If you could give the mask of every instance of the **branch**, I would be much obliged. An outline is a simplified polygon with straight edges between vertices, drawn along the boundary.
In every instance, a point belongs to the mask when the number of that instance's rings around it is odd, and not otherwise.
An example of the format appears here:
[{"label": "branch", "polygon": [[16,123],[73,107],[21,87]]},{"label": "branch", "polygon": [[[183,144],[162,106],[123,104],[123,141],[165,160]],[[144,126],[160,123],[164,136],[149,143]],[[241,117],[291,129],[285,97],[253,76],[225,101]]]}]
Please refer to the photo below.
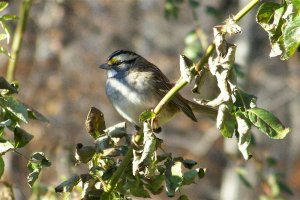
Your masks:
[{"label": "branch", "polygon": [[16,65],[17,59],[18,61],[19,54],[21,47],[24,31],[25,33],[26,24],[28,17],[29,11],[31,6],[32,0],[24,0],[21,7],[19,15],[20,15],[19,18],[17,25],[16,32],[15,32],[12,45],[11,58],[9,61],[6,76],[6,80],[7,78],[8,82],[12,82],[14,79]]},{"label": "branch", "polygon": [[[154,112],[156,115],[159,114],[165,104],[169,102],[174,95],[185,86],[189,83],[181,78],[180,77],[177,83],[163,98],[154,109]],[[195,74],[201,70],[204,65],[208,62],[208,58],[211,56],[215,49],[215,44],[212,42],[208,47],[206,51],[204,56],[200,59],[196,65],[194,70],[192,72]],[[241,10],[232,18],[237,22],[251,10],[254,6],[258,4],[260,0],[252,0]]]}]

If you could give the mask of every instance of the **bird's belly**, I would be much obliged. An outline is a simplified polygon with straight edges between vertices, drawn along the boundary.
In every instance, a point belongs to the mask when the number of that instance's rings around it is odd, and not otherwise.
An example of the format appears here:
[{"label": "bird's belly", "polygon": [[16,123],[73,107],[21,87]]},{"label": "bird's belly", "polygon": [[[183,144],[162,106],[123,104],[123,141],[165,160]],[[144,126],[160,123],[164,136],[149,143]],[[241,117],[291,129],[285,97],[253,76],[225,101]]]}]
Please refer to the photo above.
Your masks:
[{"label": "bird's belly", "polygon": [[129,83],[124,81],[111,78],[107,80],[106,87],[106,93],[113,105],[120,115],[130,122],[139,125],[139,115],[144,111],[151,108],[155,107],[159,100],[159,98],[155,98],[155,95],[149,94],[149,90],[144,90],[135,84],[127,84]]}]

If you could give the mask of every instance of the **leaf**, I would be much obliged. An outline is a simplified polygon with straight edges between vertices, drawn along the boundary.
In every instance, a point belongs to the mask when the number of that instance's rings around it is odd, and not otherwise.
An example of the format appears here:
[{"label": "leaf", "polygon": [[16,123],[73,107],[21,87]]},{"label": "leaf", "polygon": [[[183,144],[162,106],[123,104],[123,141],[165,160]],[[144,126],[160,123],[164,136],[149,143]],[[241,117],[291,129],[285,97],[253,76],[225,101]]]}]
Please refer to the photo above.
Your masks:
[{"label": "leaf", "polygon": [[291,21],[287,22],[286,26],[283,33],[283,37],[285,52],[283,56],[283,59],[287,59],[291,57],[295,52],[300,45],[300,16],[297,17]]},{"label": "leaf", "polygon": [[293,195],[293,192],[291,188],[285,183],[279,180],[278,181],[278,185],[280,189],[280,191],[281,191],[287,194],[292,195]]},{"label": "leaf", "polygon": [[1,178],[4,172],[5,166],[4,160],[3,159],[1,155],[0,160],[0,178]]},{"label": "leaf", "polygon": [[55,191],[56,193],[67,192],[72,192],[73,188],[79,183],[80,179],[81,178],[77,175],[74,176],[63,182],[56,187],[55,186]]},{"label": "leaf", "polygon": [[16,20],[17,18],[17,16],[15,15],[6,14],[2,16],[1,15],[1,20],[6,20],[4,21],[12,20]]},{"label": "leaf", "polygon": [[276,27],[275,28],[275,24],[272,24],[272,20],[274,16],[275,10],[281,7],[280,4],[275,3],[271,2],[265,2],[267,3],[263,3],[259,8],[256,15],[256,19],[257,23],[261,25],[267,32],[274,31]]},{"label": "leaf", "polygon": [[171,162],[167,163],[165,177],[166,175],[166,189],[167,195],[168,197],[172,197],[174,196],[176,191],[179,189],[182,184],[183,179],[183,175],[181,169],[182,163],[178,161],[176,162]]},{"label": "leaf", "polygon": [[189,4],[191,8],[192,7],[194,9],[198,7],[200,6],[198,5],[200,5],[198,0],[189,0]]},{"label": "leaf", "polygon": [[0,33],[0,41],[3,40],[5,40],[7,37],[7,35],[3,33]]},{"label": "leaf", "polygon": [[252,156],[250,153],[250,149],[251,141],[252,138],[250,133],[249,131],[251,127],[251,123],[250,122],[242,113],[238,112],[237,114],[236,112],[237,129],[238,135],[238,148],[240,152],[241,152],[245,160],[249,160]]},{"label": "leaf", "polygon": [[251,108],[256,107],[256,105],[257,97],[251,94],[249,94],[238,88],[234,91],[233,95],[235,96],[234,105],[235,106],[239,108],[244,108],[248,109]]},{"label": "leaf", "polygon": [[[4,30],[7,37],[6,40],[7,38],[7,45],[10,41],[11,29],[10,28],[4,21],[0,21],[0,24]],[[7,56],[10,57],[10,56],[11,55]]]},{"label": "leaf", "polygon": [[113,145],[110,145],[110,141],[111,141],[109,137],[107,136],[102,136],[98,138],[95,142],[95,149],[97,153],[102,153],[103,151],[104,150],[111,147]]},{"label": "leaf", "polygon": [[133,196],[146,198],[150,198],[150,195],[148,191],[144,189],[144,188],[142,184],[137,185],[136,183],[136,185],[130,188],[130,192]]},{"label": "leaf", "polygon": [[240,167],[236,169],[236,172],[239,178],[246,187],[251,188],[252,188],[252,185],[245,176],[247,175],[247,170],[246,172],[245,168]]},{"label": "leaf", "polygon": [[224,103],[219,106],[219,110],[218,112],[216,126],[217,124],[217,129],[219,129],[224,137],[227,138],[231,138],[233,135],[235,128],[236,124],[236,120],[235,119],[230,112],[230,110],[229,106]]},{"label": "leaf", "polygon": [[7,151],[14,149],[14,145],[9,141],[1,137],[0,138],[0,155],[4,155]]},{"label": "leaf", "polygon": [[0,89],[4,89],[8,90],[12,93],[16,93],[18,92],[16,88],[11,85],[4,77],[0,76]]},{"label": "leaf", "polygon": [[157,175],[159,176],[155,176],[151,179],[147,181],[147,185],[146,183],[145,186],[151,193],[155,195],[160,194],[163,189],[163,183],[165,179],[166,178],[162,175]]},{"label": "leaf", "polygon": [[11,56],[10,54],[4,47],[0,47],[0,53],[4,54],[8,57],[11,58]]},{"label": "leaf", "polygon": [[198,169],[190,170],[188,171],[183,174],[183,178],[182,185],[189,185],[195,183],[195,178],[198,177],[199,179],[203,178],[206,172],[206,169],[202,168],[196,168]]},{"label": "leaf", "polygon": [[92,106],[87,116],[87,118],[85,122],[85,126],[88,133],[95,139],[97,139],[99,136],[104,134],[104,129],[106,128],[105,123],[104,116],[102,112],[98,109]]},{"label": "leaf", "polygon": [[33,185],[37,179],[41,171],[44,167],[48,167],[52,164],[51,163],[45,156],[43,152],[36,152],[32,154],[29,161],[27,165],[28,171],[29,169],[29,174],[27,177],[27,181],[30,187],[34,186]]},{"label": "leaf", "polygon": [[11,119],[8,119],[5,121],[0,122],[0,127],[8,127],[12,125],[13,123]]},{"label": "leaf", "polygon": [[192,65],[193,67],[193,63],[190,59],[183,55],[180,55],[180,67],[181,77],[186,81],[189,83],[191,82],[194,77],[193,73],[191,71]]},{"label": "leaf", "polygon": [[28,113],[28,117],[31,119],[37,120],[42,122],[49,123],[51,122],[42,114],[30,106],[26,105],[28,104],[22,103],[26,108]]},{"label": "leaf", "polygon": [[106,132],[108,136],[112,138],[121,138],[127,136],[126,123],[124,122],[120,122],[122,123],[119,123],[104,130],[105,134]]},{"label": "leaf", "polygon": [[183,164],[185,168],[191,169],[198,163],[196,161],[188,159],[186,159],[182,161]]},{"label": "leaf", "polygon": [[14,144],[15,148],[21,148],[28,144],[33,138],[33,136],[24,130],[18,127],[17,126],[14,130],[14,142],[15,142]]},{"label": "leaf", "polygon": [[12,97],[0,97],[0,106],[4,108],[6,110],[11,114],[18,118],[19,119],[26,123],[28,122],[28,115],[27,108],[21,103],[14,98]]},{"label": "leaf", "polygon": [[187,195],[184,194],[182,195],[177,199],[180,200],[189,200],[187,196]]},{"label": "leaf", "polygon": [[249,109],[246,111],[248,119],[262,132],[268,135],[270,138],[275,139],[282,139],[290,132],[289,128],[285,128],[279,120],[270,112],[261,108],[251,108],[253,109]]},{"label": "leaf", "polygon": [[4,10],[8,5],[8,3],[4,1],[1,1],[0,4],[0,12]]},{"label": "leaf", "polygon": [[95,147],[93,146],[84,146],[80,143],[78,143],[76,147],[75,158],[77,162],[82,163],[86,163],[90,161],[93,157],[95,153]]},{"label": "leaf", "polygon": [[139,117],[139,120],[142,124],[142,122],[146,122],[147,121],[155,118],[156,116],[156,114],[152,111],[150,110],[146,110],[142,112]]}]

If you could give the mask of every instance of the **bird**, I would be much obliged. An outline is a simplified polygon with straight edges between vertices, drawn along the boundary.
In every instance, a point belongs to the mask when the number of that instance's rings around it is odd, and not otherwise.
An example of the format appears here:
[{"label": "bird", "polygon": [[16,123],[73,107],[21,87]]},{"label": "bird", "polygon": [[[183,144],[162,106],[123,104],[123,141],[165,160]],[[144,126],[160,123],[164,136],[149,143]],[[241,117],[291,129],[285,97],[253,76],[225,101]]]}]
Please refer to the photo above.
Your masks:
[{"label": "bird", "polygon": [[[108,56],[107,61],[99,66],[101,69],[105,69],[107,72],[107,78],[105,86],[106,94],[113,106],[121,116],[132,124],[137,128],[141,128],[142,124],[139,119],[141,113],[146,110],[153,109],[174,85],[169,80],[158,67],[147,60],[135,52],[126,50],[116,50]],[[177,113],[181,111],[193,121],[197,121],[195,116],[193,110],[211,117],[216,117],[217,112],[214,108],[196,103],[183,98],[178,92],[163,108],[156,118],[155,117],[154,129],[158,129],[170,120]]]}]

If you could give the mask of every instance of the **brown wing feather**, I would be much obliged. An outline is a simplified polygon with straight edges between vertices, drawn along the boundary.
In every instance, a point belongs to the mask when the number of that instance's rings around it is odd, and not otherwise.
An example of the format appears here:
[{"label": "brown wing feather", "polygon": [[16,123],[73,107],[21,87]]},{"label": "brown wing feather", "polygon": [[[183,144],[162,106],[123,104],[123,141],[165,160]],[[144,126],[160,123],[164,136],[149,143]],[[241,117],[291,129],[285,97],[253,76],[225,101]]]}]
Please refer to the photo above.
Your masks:
[{"label": "brown wing feather", "polygon": [[[170,82],[166,76],[162,73],[160,69],[151,63],[146,60],[142,58],[140,59],[142,60],[138,60],[135,62],[144,62],[142,63],[135,63],[136,66],[139,66],[140,70],[143,70],[143,68],[147,68],[147,70],[150,70],[154,72],[155,76],[154,78],[153,76],[153,83],[158,83],[154,86],[157,90],[157,92],[162,99],[167,93],[174,85],[175,84],[170,83]],[[186,100],[178,93],[171,99],[170,103],[172,103],[185,113],[186,115],[194,121],[198,121],[197,120],[191,108],[188,104]]]}]

